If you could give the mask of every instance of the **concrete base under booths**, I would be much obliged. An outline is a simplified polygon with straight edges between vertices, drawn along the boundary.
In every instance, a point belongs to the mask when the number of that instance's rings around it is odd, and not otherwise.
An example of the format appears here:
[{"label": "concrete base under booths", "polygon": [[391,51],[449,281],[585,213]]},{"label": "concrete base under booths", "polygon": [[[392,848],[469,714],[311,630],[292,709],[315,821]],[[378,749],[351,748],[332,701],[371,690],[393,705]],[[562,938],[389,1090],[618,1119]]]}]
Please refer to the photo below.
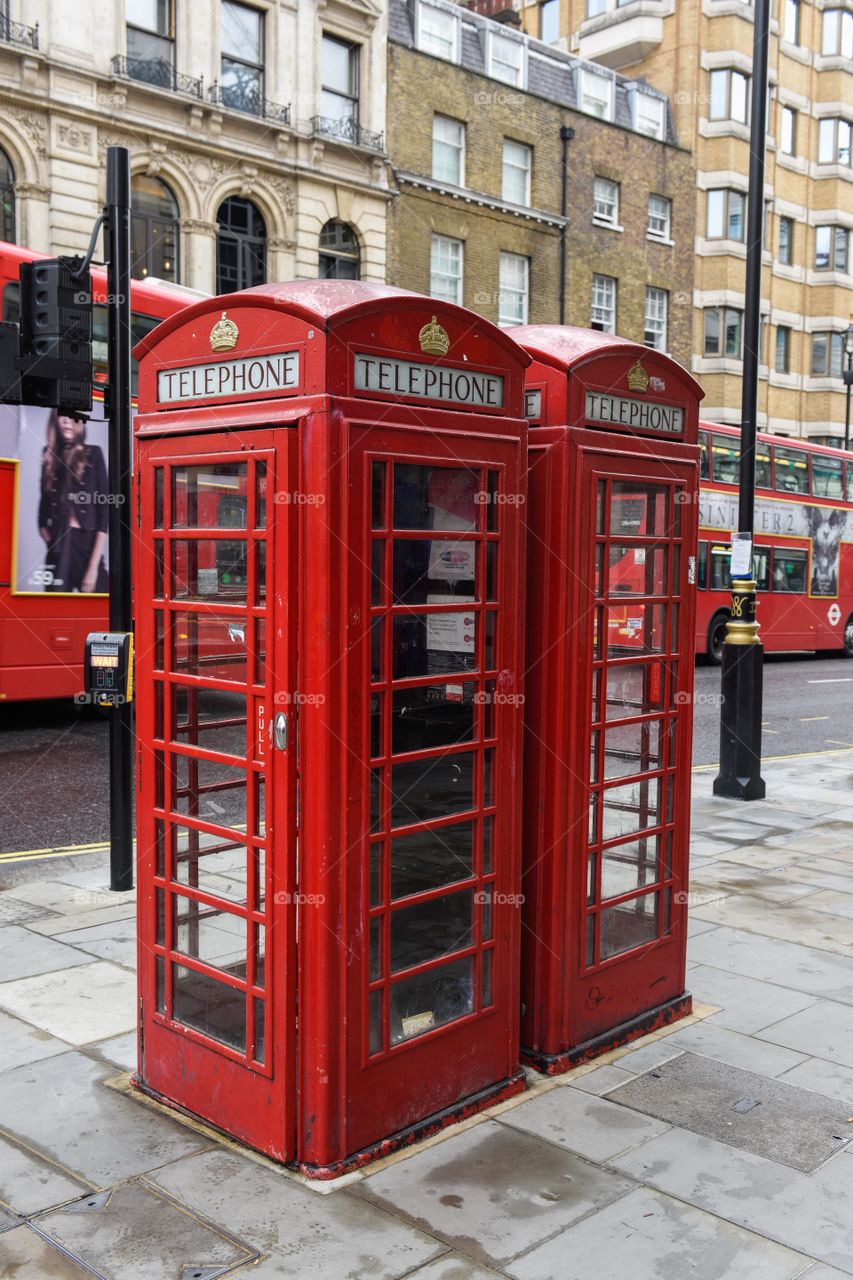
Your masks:
[{"label": "concrete base under booths", "polygon": [[546,1054],[521,1047],[521,1060],[546,1076],[559,1075],[672,1023],[689,1016],[693,1010],[692,995],[685,993],[572,1048],[557,1054]]}]

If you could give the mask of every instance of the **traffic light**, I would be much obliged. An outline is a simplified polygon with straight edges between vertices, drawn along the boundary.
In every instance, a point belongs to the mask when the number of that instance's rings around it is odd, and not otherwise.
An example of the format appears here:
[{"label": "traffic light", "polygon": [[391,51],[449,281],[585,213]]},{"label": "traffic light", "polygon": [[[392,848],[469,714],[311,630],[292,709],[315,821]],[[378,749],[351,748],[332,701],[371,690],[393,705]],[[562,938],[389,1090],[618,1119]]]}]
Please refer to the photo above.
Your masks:
[{"label": "traffic light", "polygon": [[0,324],[0,401],[91,411],[92,401],[92,293],[91,274],[87,271],[79,273],[80,258],[37,259],[20,267],[20,325]]},{"label": "traffic light", "polygon": [[91,274],[87,271],[77,276],[80,259],[59,258],[33,261],[21,265],[20,353],[24,364],[22,381],[23,401],[30,404],[65,407],[89,411],[92,403],[92,293]]}]

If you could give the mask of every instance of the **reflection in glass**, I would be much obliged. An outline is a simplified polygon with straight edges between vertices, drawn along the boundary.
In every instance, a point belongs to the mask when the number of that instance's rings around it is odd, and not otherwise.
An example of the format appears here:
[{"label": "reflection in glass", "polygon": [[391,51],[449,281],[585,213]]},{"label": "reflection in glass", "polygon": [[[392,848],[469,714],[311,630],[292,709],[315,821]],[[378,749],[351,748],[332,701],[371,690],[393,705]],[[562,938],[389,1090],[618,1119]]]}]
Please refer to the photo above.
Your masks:
[{"label": "reflection in glass", "polygon": [[246,922],[245,918],[175,894],[173,898],[174,912],[174,948],[188,957],[202,961],[206,964],[220,969],[235,977],[246,978]]},{"label": "reflection in glass", "polygon": [[247,850],[244,844],[227,840],[213,834],[175,825],[173,829],[173,877],[176,882],[233,902],[244,904],[247,898]]},{"label": "reflection in glass", "polygon": [[208,976],[177,964],[172,967],[173,979],[173,1018],[178,1021],[234,1049],[245,1052],[245,997],[243,993]]},{"label": "reflection in glass", "polygon": [[600,914],[600,958],[603,960],[654,940],[658,932],[658,893],[652,893],[628,902],[603,909]]},{"label": "reflection in glass", "polygon": [[459,468],[437,467],[397,463],[394,468],[393,516],[395,529],[437,529],[474,530],[477,526],[477,511],[476,496],[479,486],[479,472]]},{"label": "reflection in glass", "polygon": [[661,720],[621,725],[608,725],[605,735],[605,779],[647,772],[662,766]]},{"label": "reflection in glass", "polygon": [[602,859],[602,898],[612,898],[644,888],[657,880],[657,867],[659,836],[652,836],[611,847],[604,851]]},{"label": "reflection in glass", "polygon": [[659,800],[659,778],[642,778],[634,782],[605,790],[603,794],[603,823],[602,840],[607,841],[657,825],[660,819]]},{"label": "reflection in glass", "polygon": [[244,694],[199,686],[172,685],[173,739],[178,742],[241,757],[246,756],[246,698]]},{"label": "reflection in glass", "polygon": [[171,528],[202,528],[209,529],[232,528],[245,529],[247,525],[247,464],[243,462],[229,462],[176,467],[172,468],[172,499]]},{"label": "reflection in glass", "polygon": [[173,759],[175,794],[175,811],[188,814],[220,826],[241,828],[245,826],[247,813],[246,770],[191,756],[175,755]]},{"label": "reflection in glass", "polygon": [[467,681],[393,691],[392,704],[392,753],[397,754],[465,742],[473,739],[475,721],[474,682]]},{"label": "reflection in glass", "polygon": [[244,603],[246,599],[247,569],[247,543],[243,540],[201,539],[175,539],[171,545],[171,599],[180,600],[230,603]]},{"label": "reflection in glass", "polygon": [[475,597],[476,561],[476,543],[469,540],[435,539],[430,541],[401,538],[397,537],[393,545],[393,591],[394,603],[418,604],[435,603],[453,603],[454,599],[471,600]]},{"label": "reflection in glass", "polygon": [[613,596],[631,596],[662,595],[666,593],[666,547],[629,546],[614,542],[609,545],[609,576],[608,595]]},{"label": "reflection in glass", "polygon": [[648,713],[662,708],[663,681],[661,663],[638,665],[616,665],[607,667],[606,720],[621,719]]},{"label": "reflection in glass", "polygon": [[473,854],[473,824],[469,821],[430,829],[395,838],[391,841],[391,895],[396,899],[438,888],[470,877],[474,873]]},{"label": "reflection in glass", "polygon": [[[397,909],[391,913],[391,969],[392,973],[423,964],[455,951],[469,947],[473,941],[472,906],[474,893],[469,889]],[[371,977],[381,976],[377,973]]]},{"label": "reflection in glass", "polygon": [[493,957],[494,953],[491,948],[483,952],[482,959],[481,988],[481,1002],[483,1009],[491,1006],[493,1002],[493,983],[492,979],[493,969]]},{"label": "reflection in glass", "polygon": [[465,957],[395,983],[391,986],[390,998],[391,1044],[398,1044],[474,1012],[474,957]]},{"label": "reflection in glass", "polygon": [[[476,668],[476,616],[473,611],[465,610],[406,617],[394,617],[393,622],[393,680],[469,672]],[[431,597],[429,603],[450,603],[443,597]]]},{"label": "reflection in glass", "polygon": [[177,673],[211,677],[215,679],[243,683],[247,682],[247,624],[245,618],[204,613],[178,612],[173,615],[173,645],[172,670]]},{"label": "reflection in glass", "polygon": [[666,507],[668,490],[664,487],[644,484],[638,481],[613,481],[611,492],[610,534],[616,536],[658,536],[666,532]]},{"label": "reflection in glass", "polygon": [[445,755],[392,767],[392,825],[397,827],[411,825],[467,811],[474,806],[474,754],[468,752]]},{"label": "reflection in glass", "polygon": [[606,611],[607,620],[608,658],[628,657],[634,655],[666,652],[666,638],[664,625],[667,606],[662,604],[626,603],[608,607]]}]

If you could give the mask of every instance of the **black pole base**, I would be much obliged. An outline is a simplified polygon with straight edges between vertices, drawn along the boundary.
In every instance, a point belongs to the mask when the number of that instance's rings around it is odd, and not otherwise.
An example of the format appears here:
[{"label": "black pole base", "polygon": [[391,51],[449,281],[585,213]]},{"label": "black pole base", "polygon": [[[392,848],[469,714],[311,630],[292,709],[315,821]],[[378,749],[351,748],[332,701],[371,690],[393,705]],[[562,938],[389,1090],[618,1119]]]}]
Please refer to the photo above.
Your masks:
[{"label": "black pole base", "polygon": [[721,690],[723,700],[721,711],[720,770],[713,784],[713,795],[744,800],[764,799],[766,792],[765,783],[760,773],[761,759],[761,734],[763,691],[763,647],[760,643],[734,644],[727,641],[723,646]]}]

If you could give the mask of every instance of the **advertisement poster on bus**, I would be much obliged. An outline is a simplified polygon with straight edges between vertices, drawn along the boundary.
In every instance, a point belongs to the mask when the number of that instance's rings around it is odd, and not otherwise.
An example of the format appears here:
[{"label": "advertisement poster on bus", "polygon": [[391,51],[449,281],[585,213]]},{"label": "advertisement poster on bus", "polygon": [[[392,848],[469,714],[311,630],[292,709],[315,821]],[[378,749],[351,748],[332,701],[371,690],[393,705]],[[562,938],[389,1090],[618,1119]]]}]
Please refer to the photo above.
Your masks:
[{"label": "advertisement poster on bus", "polygon": [[[833,507],[785,499],[765,499],[757,497],[755,503],[755,531],[757,535],[807,538],[811,544],[811,568],[809,594],[814,597],[834,597],[838,595],[839,559],[841,543],[853,543],[853,523],[848,512]],[[699,528],[724,531],[728,534],[738,525],[737,494],[702,494],[700,499]]]},{"label": "advertisement poster on bus", "polygon": [[108,428],[99,402],[90,414],[77,415],[33,406],[0,406],[0,437],[4,455],[18,462],[13,593],[19,594],[84,594],[103,595],[108,594],[108,528],[111,497],[108,485]]}]

